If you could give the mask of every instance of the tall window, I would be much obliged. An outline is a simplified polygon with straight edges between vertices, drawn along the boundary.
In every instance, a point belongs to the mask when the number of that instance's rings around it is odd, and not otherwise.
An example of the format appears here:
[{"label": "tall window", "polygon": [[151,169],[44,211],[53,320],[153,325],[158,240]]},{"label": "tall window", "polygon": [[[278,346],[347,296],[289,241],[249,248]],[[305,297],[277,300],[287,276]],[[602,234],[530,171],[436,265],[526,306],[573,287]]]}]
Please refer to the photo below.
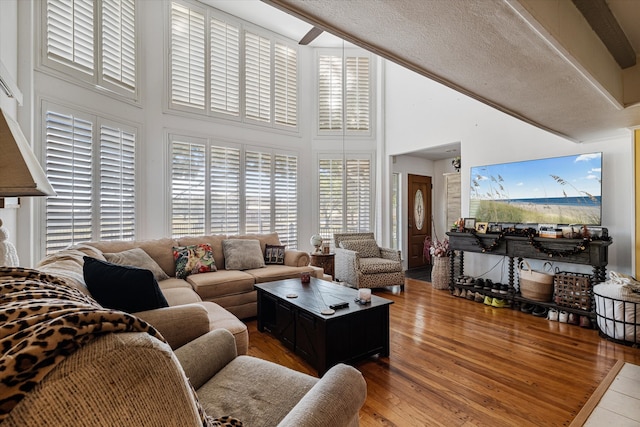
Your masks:
[{"label": "tall window", "polygon": [[47,0],[44,9],[44,36],[43,63],[47,66],[93,84],[130,97],[136,94],[137,81],[136,0]]},{"label": "tall window", "polygon": [[371,196],[372,180],[372,169],[370,156],[362,156],[348,155],[346,159],[339,158],[321,157],[318,162],[319,200],[319,225],[320,233],[324,238],[332,239],[334,233],[349,232],[363,232],[371,230],[372,220],[372,200]]},{"label": "tall window", "polygon": [[298,174],[297,156],[273,151],[220,145],[214,141],[173,135],[171,139],[172,162],[171,166],[172,186],[172,236],[177,237],[188,235],[256,233],[278,232],[281,242],[291,248],[297,248],[298,210],[297,182]]},{"label": "tall window", "polygon": [[367,54],[355,56],[348,53],[341,55],[320,53],[318,57],[318,133],[334,134],[343,132],[347,134],[369,133],[371,126],[371,65],[370,67],[371,57]]},{"label": "tall window", "polygon": [[245,28],[245,24],[211,8],[176,1],[171,3],[170,70],[170,108],[202,114],[219,116],[271,126],[293,129],[297,128],[298,78],[297,49],[294,42],[285,43],[268,32]]},{"label": "tall window", "polygon": [[44,113],[45,141],[45,172],[58,196],[46,199],[46,216],[45,220],[46,236],[45,247],[47,254],[71,245],[92,240],[131,240],[135,238],[135,149],[136,131],[130,127],[106,121],[95,116],[74,111],[53,105],[47,105]]}]

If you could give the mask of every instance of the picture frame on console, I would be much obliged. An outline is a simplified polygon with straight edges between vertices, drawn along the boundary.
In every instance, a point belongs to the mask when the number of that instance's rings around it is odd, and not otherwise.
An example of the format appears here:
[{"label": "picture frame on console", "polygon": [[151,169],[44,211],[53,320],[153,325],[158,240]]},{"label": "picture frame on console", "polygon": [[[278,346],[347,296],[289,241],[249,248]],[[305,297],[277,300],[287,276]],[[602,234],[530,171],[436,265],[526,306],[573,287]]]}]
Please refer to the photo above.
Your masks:
[{"label": "picture frame on console", "polygon": [[476,219],[474,218],[464,218],[464,226],[465,230],[475,230],[476,224]]}]

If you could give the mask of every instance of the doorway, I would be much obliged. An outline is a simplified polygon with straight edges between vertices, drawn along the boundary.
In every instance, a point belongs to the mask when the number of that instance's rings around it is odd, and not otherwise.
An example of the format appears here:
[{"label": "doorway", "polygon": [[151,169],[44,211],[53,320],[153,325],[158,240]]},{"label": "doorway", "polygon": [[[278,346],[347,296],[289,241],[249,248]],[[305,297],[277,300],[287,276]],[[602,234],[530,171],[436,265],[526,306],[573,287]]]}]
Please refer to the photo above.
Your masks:
[{"label": "doorway", "polygon": [[408,205],[408,269],[426,266],[427,263],[423,255],[423,251],[424,241],[427,235],[431,236],[432,223],[431,225],[432,211],[432,182],[431,177],[426,176],[408,174],[408,193],[407,197]]}]

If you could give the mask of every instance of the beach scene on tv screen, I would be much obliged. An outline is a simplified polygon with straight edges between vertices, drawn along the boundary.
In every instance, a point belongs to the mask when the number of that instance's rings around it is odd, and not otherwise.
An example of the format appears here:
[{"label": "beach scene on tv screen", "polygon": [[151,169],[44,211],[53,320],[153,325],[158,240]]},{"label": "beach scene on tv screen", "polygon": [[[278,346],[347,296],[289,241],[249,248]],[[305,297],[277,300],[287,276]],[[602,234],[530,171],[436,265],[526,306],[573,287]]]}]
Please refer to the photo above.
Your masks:
[{"label": "beach scene on tv screen", "polygon": [[470,170],[470,209],[469,216],[483,222],[515,223],[576,224],[601,225],[601,201],[602,153],[583,154],[474,167]]}]

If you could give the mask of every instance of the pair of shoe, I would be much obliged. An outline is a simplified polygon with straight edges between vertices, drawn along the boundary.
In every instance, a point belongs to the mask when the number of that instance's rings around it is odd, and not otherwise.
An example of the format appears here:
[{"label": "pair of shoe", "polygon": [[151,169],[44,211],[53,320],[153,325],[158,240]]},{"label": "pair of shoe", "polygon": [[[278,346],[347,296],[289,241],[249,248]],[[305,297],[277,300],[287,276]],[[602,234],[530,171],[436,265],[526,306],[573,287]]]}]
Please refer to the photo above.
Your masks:
[{"label": "pair of shoe", "polygon": [[509,290],[509,285],[507,284],[502,284],[500,287],[500,294],[507,294]]},{"label": "pair of shoe", "polygon": [[475,302],[483,302],[484,298],[484,297],[480,292],[476,292],[474,298]]},{"label": "pair of shoe", "polygon": [[547,319],[547,320],[554,321],[558,321],[559,314],[557,310],[552,308],[548,310]]},{"label": "pair of shoe", "polygon": [[464,289],[460,289],[459,291],[459,295],[456,296],[459,296],[461,298],[466,298],[466,292],[468,292]]},{"label": "pair of shoe", "polygon": [[519,310],[525,313],[532,313],[535,307],[534,305],[527,303],[522,303]]},{"label": "pair of shoe", "polygon": [[593,326],[590,318],[588,317],[590,316],[582,315],[581,315],[579,319],[579,323],[580,327],[591,329]]},{"label": "pair of shoe", "polygon": [[510,307],[510,305],[509,301],[501,298],[493,298],[492,301],[491,306],[494,307],[499,308],[503,308]]},{"label": "pair of shoe", "polygon": [[540,317],[546,317],[548,311],[546,307],[542,306],[535,306],[531,313],[533,316]]},{"label": "pair of shoe", "polygon": [[454,290],[452,294],[455,297],[459,297],[460,295],[460,288],[454,288]]}]

